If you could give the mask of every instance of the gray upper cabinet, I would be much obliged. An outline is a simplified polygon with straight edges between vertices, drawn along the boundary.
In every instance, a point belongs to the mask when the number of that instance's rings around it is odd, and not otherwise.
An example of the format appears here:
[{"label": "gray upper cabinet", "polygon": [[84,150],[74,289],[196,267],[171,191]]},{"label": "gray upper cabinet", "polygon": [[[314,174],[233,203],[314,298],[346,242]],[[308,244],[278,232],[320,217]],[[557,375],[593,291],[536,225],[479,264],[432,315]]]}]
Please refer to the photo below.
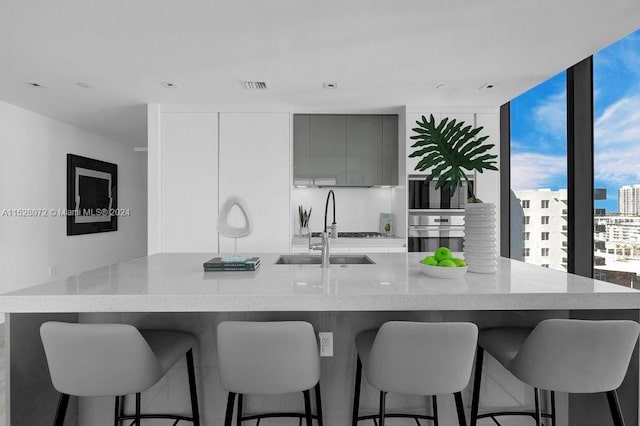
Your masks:
[{"label": "gray upper cabinet", "polygon": [[309,174],[309,129],[309,115],[304,115],[300,114],[294,116],[293,129],[293,137],[294,141],[293,152],[293,171],[294,185],[311,185]]},{"label": "gray upper cabinet", "polygon": [[346,175],[347,185],[361,186],[382,185],[382,161],[383,135],[382,116],[376,115],[348,115],[346,119],[347,126],[346,167]]},{"label": "gray upper cabinet", "polygon": [[398,115],[383,115],[382,118],[383,122],[382,127],[383,140],[382,141],[382,185],[398,185],[398,179]]},{"label": "gray upper cabinet", "polygon": [[344,186],[346,183],[346,160],[345,156],[346,148],[346,117],[343,115],[309,115],[309,177],[314,181],[316,185],[335,186]]},{"label": "gray upper cabinet", "polygon": [[394,115],[343,115],[317,114],[294,114],[293,133],[294,142],[293,151],[293,173],[295,185],[333,186],[357,186],[396,185],[398,181],[397,173],[398,151],[398,117]]}]

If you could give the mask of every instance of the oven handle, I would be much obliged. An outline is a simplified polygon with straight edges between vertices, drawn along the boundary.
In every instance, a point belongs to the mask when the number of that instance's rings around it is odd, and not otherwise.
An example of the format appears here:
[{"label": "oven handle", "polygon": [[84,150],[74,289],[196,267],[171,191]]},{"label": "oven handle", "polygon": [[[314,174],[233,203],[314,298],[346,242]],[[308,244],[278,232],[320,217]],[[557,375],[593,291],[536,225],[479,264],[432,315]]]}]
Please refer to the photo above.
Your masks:
[{"label": "oven handle", "polygon": [[460,231],[442,232],[444,233],[425,231],[417,231],[409,230],[408,238],[464,238],[464,232]]},{"label": "oven handle", "polygon": [[453,225],[441,227],[424,225],[409,225],[409,231],[457,231],[464,232],[465,228],[463,225]]}]

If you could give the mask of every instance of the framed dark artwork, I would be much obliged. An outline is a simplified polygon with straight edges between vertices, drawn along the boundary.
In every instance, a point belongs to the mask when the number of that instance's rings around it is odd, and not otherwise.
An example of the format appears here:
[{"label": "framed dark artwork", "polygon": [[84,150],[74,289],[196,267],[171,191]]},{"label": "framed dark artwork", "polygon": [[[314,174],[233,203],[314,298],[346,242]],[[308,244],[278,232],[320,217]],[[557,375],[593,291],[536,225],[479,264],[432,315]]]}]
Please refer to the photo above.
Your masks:
[{"label": "framed dark artwork", "polygon": [[103,232],[117,231],[117,165],[115,164],[88,158],[67,153],[67,235],[76,235]]}]

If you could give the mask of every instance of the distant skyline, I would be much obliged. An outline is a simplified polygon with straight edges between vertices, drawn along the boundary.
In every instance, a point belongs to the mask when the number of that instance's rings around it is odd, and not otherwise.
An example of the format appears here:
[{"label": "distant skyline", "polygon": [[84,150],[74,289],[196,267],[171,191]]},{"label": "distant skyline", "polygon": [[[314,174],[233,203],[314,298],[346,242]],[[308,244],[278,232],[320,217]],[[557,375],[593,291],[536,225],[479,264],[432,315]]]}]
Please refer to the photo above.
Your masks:
[{"label": "distant skyline", "polygon": [[[624,185],[640,184],[640,168],[637,161],[640,155],[640,29],[594,55],[594,107],[595,187],[607,189],[607,200],[597,201],[595,207],[604,208],[609,212],[618,212],[618,189]],[[566,73],[563,71],[546,81],[511,101],[511,185],[514,190],[549,188],[553,190],[567,188],[566,145]]]}]

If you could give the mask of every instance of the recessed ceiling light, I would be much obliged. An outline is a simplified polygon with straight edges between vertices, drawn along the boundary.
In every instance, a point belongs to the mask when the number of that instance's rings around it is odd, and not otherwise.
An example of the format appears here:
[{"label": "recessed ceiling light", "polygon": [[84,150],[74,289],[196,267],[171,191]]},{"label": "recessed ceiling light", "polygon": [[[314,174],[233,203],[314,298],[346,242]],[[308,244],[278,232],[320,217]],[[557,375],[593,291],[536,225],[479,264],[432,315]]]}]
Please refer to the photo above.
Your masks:
[{"label": "recessed ceiling light", "polygon": [[168,88],[176,88],[179,86],[175,83],[171,82],[159,82],[163,87]]},{"label": "recessed ceiling light", "polygon": [[494,88],[496,84],[494,83],[486,83],[479,87],[479,90],[488,89],[492,89]]},{"label": "recessed ceiling light", "polygon": [[36,88],[44,88],[46,87],[42,84],[34,81],[30,81],[25,83],[31,87]]},{"label": "recessed ceiling light", "polygon": [[337,89],[338,87],[338,83],[336,82],[323,82],[323,88],[326,89]]},{"label": "recessed ceiling light", "polygon": [[265,90],[269,88],[268,82],[266,81],[245,81],[241,80],[240,82],[242,86],[244,89],[255,90]]},{"label": "recessed ceiling light", "polygon": [[77,82],[76,85],[82,88],[91,88],[91,87],[88,83],[84,82]]}]

